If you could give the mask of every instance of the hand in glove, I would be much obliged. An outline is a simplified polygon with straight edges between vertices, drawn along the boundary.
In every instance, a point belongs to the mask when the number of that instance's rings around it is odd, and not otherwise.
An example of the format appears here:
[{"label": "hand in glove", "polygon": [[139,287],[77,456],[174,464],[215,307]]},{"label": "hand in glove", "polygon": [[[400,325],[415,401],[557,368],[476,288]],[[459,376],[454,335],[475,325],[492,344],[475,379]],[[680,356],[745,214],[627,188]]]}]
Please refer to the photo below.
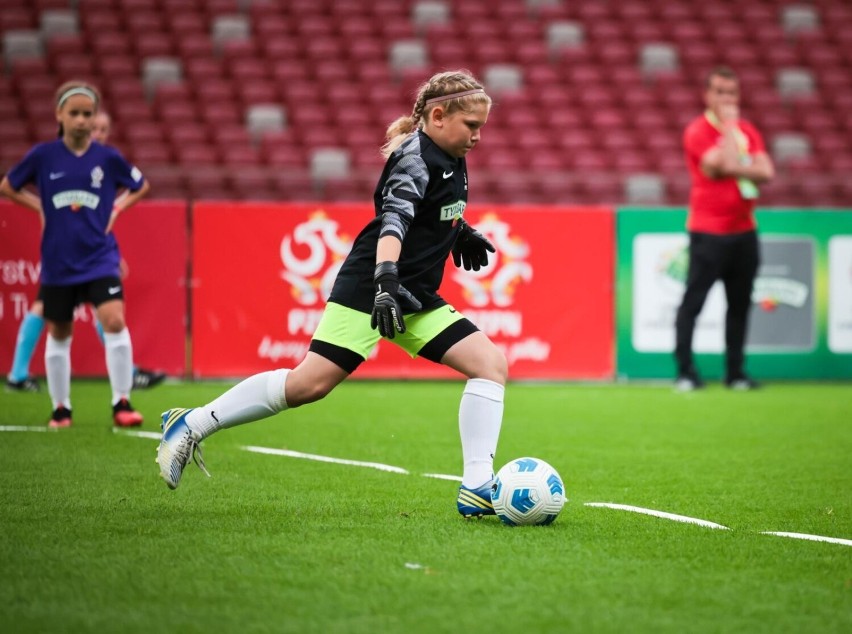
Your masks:
[{"label": "hand in glove", "polygon": [[377,264],[374,275],[374,281],[376,292],[371,318],[371,328],[378,329],[381,335],[390,339],[394,338],[396,332],[404,333],[406,329],[403,317],[402,304],[411,311],[419,311],[423,305],[404,287],[400,284],[397,263],[387,261]]},{"label": "hand in glove", "polygon": [[452,250],[453,260],[456,267],[462,267],[466,270],[472,270],[477,271],[488,264],[488,252],[495,253],[495,247],[488,239],[462,219],[459,219],[460,229]]}]

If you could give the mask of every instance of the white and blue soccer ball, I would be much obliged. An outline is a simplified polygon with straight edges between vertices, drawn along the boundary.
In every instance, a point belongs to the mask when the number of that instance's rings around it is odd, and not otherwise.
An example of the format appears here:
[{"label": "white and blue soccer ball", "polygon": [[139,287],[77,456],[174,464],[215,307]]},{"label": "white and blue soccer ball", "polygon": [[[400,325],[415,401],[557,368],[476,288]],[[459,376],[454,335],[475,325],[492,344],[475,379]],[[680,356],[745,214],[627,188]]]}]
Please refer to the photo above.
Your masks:
[{"label": "white and blue soccer ball", "polygon": [[552,523],[560,513],[566,500],[564,483],[556,470],[549,463],[537,458],[523,457],[510,461],[497,472],[492,490],[492,502],[496,513],[504,523],[514,526],[519,525],[544,525]]}]

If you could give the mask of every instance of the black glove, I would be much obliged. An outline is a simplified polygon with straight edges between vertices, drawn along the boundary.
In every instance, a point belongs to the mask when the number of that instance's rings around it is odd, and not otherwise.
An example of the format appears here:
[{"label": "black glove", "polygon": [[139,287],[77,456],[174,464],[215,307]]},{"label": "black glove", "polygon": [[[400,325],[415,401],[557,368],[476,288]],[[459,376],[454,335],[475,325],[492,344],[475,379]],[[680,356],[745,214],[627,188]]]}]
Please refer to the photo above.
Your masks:
[{"label": "black glove", "polygon": [[488,252],[495,253],[495,247],[487,238],[460,218],[459,223],[461,227],[452,249],[453,260],[456,267],[462,267],[466,270],[472,270],[477,271],[488,264]]},{"label": "black glove", "polygon": [[393,339],[397,331],[403,334],[406,330],[403,317],[403,306],[411,311],[419,311],[423,305],[406,289],[400,284],[397,263],[387,261],[377,264],[374,275],[374,280],[376,292],[371,318],[371,328],[378,329],[382,336]]}]

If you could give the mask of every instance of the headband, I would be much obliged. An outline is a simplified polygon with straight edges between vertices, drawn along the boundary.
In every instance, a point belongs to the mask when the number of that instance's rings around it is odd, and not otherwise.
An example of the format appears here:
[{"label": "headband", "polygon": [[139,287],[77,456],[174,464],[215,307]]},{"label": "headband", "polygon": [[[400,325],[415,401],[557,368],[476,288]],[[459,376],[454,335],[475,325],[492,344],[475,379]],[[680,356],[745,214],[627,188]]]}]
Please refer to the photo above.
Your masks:
[{"label": "headband", "polygon": [[98,104],[98,99],[96,94],[91,89],[84,87],[72,87],[61,95],[57,104],[60,108],[69,97],[76,95],[83,95],[88,97],[96,104]]},{"label": "headband", "polygon": [[436,97],[426,100],[425,105],[428,105],[449,100],[463,97],[474,94],[485,93],[484,89],[480,88],[468,90]]}]

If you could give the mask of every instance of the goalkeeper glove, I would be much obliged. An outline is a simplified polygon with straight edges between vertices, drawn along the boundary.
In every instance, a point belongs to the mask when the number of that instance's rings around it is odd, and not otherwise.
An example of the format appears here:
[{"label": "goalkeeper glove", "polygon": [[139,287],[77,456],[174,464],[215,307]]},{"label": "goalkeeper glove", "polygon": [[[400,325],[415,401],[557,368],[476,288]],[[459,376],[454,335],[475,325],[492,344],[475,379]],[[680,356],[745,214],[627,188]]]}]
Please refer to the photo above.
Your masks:
[{"label": "goalkeeper glove", "polygon": [[371,318],[371,328],[378,329],[381,336],[393,339],[397,331],[403,334],[406,330],[400,300],[413,311],[419,311],[423,305],[404,287],[400,284],[397,263],[387,261],[377,264],[374,275],[374,282],[376,291]]},{"label": "goalkeeper glove", "polygon": [[462,267],[466,270],[472,270],[477,271],[488,264],[488,252],[495,253],[495,248],[489,240],[460,217],[459,222],[461,227],[452,249],[453,260],[456,267]]}]

